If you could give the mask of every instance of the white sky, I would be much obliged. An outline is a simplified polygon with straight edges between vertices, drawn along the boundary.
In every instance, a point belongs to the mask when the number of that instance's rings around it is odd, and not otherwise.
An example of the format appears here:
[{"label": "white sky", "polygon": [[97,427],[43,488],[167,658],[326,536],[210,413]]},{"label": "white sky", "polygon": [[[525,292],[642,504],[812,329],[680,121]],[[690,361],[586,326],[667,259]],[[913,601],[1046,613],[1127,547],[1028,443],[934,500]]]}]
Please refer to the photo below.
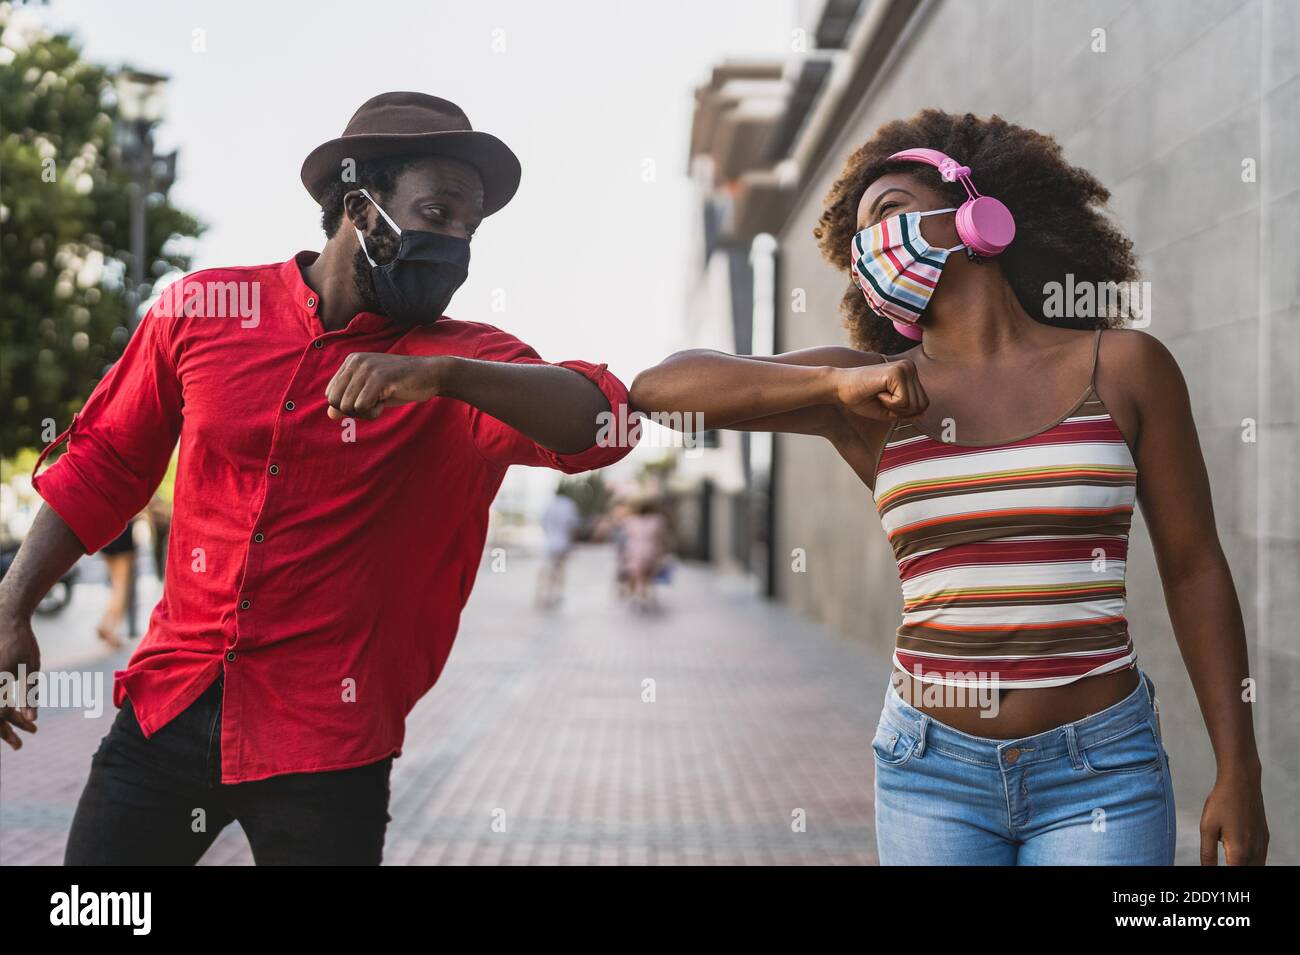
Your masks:
[{"label": "white sky", "polygon": [[[73,30],[88,58],[109,65],[125,64],[171,77],[159,148],[179,148],[179,177],[172,200],[210,226],[194,251],[194,268],[273,262],[323,243],[317,208],[299,181],[300,162],[313,147],[340,134],[350,115],[369,97],[385,90],[418,90],[451,99],[465,109],[473,124],[503,138],[519,156],[524,170],[520,191],[503,211],[488,219],[475,237],[471,275],[448,311],[457,318],[491,322],[525,339],[547,359],[581,358],[606,362],[625,382],[678,346],[698,218],[686,169],[694,89],[723,57],[788,57],[795,16],[794,0],[702,0],[509,2],[426,0],[152,2],[57,0],[32,12],[50,28]],[[505,311],[492,311],[493,289],[504,290]],[[206,52],[193,51],[195,29],[203,29]],[[656,182],[642,181],[648,159],[655,164]]]},{"label": "white sky", "polygon": [[[55,2],[35,11],[48,26],[73,29],[90,59],[110,64],[124,63],[171,76],[159,148],[181,150],[174,201],[210,226],[195,250],[195,268],[277,261],[322,244],[317,208],[299,181],[300,162],[314,146],[339,134],[356,107],[378,91],[408,89],[444,96],[464,107],[474,125],[502,137],[522,159],[521,191],[476,235],[471,276],[454,301],[451,315],[505,326],[553,359],[578,357],[608,360],[617,373],[631,375],[673,345],[683,312],[688,248],[698,223],[685,170],[694,88],[722,56],[786,56],[794,16],[791,0],[657,0],[653,4],[566,0],[535,2],[158,2]],[[192,52],[193,30],[206,30],[206,53]],[[505,290],[506,311],[491,311],[492,289]],[[656,164],[657,182],[642,181],[645,161]],[[493,53],[494,30],[504,30],[505,52]]]}]

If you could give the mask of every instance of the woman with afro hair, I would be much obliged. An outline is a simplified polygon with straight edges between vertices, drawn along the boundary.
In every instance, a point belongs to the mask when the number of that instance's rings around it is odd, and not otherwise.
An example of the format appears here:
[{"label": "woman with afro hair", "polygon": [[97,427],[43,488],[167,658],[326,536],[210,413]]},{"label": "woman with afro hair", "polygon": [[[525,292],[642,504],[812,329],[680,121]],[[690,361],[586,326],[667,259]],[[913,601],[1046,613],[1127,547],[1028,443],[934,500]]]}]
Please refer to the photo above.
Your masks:
[{"label": "woman with afro hair", "polygon": [[1154,546],[1171,620],[1216,756],[1218,774],[1201,816],[1201,862],[1214,865],[1222,842],[1228,864],[1263,863],[1268,839],[1250,704],[1242,699],[1249,666],[1239,603],[1215,527],[1210,489],[1184,380],[1171,354],[1153,336],[1121,326],[1138,274],[1131,243],[1102,213],[1109,192],[1092,174],[1067,162],[1053,138],[1002,120],[926,110],[909,120],[888,123],[852,154],[828,195],[815,236],[827,261],[846,277],[842,308],[853,347],[828,345],[771,357],[737,356],[706,350],[681,351],[637,376],[632,404],[642,413],[697,413],[706,427],[819,435],[828,439],[869,490],[898,564],[904,600],[891,677],[874,740],[877,845],[882,864],[1069,865],[1172,864],[1176,839],[1172,784],[1154,684],[1139,666],[1125,617],[1125,563],[1132,510],[1140,504]]}]

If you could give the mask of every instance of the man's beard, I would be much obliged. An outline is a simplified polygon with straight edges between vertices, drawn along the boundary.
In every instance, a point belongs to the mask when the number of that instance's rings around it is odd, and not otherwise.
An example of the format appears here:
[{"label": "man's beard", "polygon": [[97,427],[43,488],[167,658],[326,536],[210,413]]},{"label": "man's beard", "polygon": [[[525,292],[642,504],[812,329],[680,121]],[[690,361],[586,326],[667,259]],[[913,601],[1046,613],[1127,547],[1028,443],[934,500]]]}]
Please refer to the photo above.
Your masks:
[{"label": "man's beard", "polygon": [[[353,257],[353,277],[354,287],[363,305],[365,311],[384,314],[383,310],[374,287],[373,270],[359,242]],[[367,236],[366,241],[376,262],[382,265],[391,261],[397,255],[399,240],[394,236]]]},{"label": "man's beard", "polygon": [[[448,295],[448,300],[434,306],[431,319],[413,321],[406,317],[390,314],[385,309],[376,288],[374,274],[377,267],[372,265],[360,243],[354,253],[352,275],[354,288],[364,311],[383,315],[399,327],[406,328],[424,327],[433,324],[441,314],[454,291]],[[383,236],[377,242],[374,236],[367,236],[366,247],[380,267],[395,260],[400,248],[400,239],[395,236]]]}]

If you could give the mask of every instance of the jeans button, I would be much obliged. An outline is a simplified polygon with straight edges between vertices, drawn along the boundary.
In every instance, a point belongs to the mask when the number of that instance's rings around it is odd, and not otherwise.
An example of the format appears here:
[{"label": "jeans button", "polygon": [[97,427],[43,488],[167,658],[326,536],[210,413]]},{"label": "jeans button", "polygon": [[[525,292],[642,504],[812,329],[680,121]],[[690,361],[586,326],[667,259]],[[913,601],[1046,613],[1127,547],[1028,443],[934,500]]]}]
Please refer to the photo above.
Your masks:
[{"label": "jeans button", "polygon": [[1021,753],[1020,749],[1014,747],[1005,751],[1004,758],[1007,764],[1015,764]]}]

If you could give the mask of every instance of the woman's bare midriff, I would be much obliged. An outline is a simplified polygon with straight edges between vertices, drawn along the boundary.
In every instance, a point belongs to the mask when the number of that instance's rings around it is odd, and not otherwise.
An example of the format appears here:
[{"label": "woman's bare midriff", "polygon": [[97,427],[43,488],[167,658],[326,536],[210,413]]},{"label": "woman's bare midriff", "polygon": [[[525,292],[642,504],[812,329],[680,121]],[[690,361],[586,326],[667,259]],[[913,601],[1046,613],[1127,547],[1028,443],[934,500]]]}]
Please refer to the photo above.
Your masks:
[{"label": "woman's bare midriff", "polygon": [[999,739],[1019,739],[1047,731],[1063,724],[1077,721],[1123,700],[1138,686],[1139,675],[1135,665],[1123,670],[1083,679],[1059,687],[988,690],[977,701],[974,692],[964,701],[959,699],[947,705],[941,705],[935,701],[934,694],[945,689],[923,684],[910,675],[896,668],[893,672],[893,687],[902,700],[948,727],[970,735]]}]

